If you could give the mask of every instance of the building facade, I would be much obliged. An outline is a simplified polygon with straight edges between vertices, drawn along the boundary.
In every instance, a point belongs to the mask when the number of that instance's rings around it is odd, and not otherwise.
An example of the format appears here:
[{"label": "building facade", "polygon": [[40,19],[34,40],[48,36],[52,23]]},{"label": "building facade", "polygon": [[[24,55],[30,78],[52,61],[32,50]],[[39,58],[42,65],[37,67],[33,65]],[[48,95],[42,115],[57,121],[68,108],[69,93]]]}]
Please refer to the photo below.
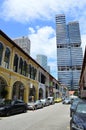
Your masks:
[{"label": "building facade", "polygon": [[29,56],[30,54],[30,45],[31,43],[29,38],[27,37],[23,37],[25,36],[18,38],[14,39],[14,42],[20,46]]},{"label": "building facade", "polygon": [[77,21],[71,22],[70,21],[67,25],[66,22],[65,15],[56,15],[56,37],[57,53],[57,58],[58,74],[58,78],[59,82],[67,86],[69,90],[77,90],[79,86],[79,79],[81,71],[83,55],[81,45],[80,31],[79,27],[79,23]]},{"label": "building facade", "polygon": [[79,83],[79,88],[80,86],[79,90],[79,94],[81,98],[85,98],[86,100],[86,48],[85,46],[85,51],[83,61],[81,73]]},{"label": "building facade", "polygon": [[[43,68],[31,57],[21,48],[12,40],[1,30],[0,31],[0,99],[4,98],[8,99],[12,99],[17,98],[25,101],[26,102],[30,102],[28,101],[32,98],[30,97],[34,97],[34,101],[40,98],[45,98],[51,95],[53,96],[54,95],[53,88],[59,88],[60,86],[59,82]],[[52,91],[51,93],[50,89],[51,87]]]}]

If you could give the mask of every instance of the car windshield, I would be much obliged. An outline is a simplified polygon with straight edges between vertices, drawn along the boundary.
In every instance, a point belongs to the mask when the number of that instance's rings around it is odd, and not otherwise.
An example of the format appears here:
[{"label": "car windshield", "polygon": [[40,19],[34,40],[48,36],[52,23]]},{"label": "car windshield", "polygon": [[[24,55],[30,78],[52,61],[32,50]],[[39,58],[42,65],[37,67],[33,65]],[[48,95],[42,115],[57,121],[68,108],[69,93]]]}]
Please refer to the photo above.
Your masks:
[{"label": "car windshield", "polygon": [[78,104],[77,103],[80,101],[75,101],[71,104],[74,106]]},{"label": "car windshield", "polygon": [[69,98],[65,98],[65,100],[71,100]]},{"label": "car windshield", "polygon": [[53,100],[53,97],[49,97],[48,100]]},{"label": "car windshield", "polygon": [[42,99],[39,101],[46,101],[46,99]]},{"label": "car windshield", "polygon": [[76,111],[76,112],[81,113],[85,113],[86,115],[86,104],[78,104]]},{"label": "car windshield", "polygon": [[36,103],[39,103],[41,101],[37,100]]}]

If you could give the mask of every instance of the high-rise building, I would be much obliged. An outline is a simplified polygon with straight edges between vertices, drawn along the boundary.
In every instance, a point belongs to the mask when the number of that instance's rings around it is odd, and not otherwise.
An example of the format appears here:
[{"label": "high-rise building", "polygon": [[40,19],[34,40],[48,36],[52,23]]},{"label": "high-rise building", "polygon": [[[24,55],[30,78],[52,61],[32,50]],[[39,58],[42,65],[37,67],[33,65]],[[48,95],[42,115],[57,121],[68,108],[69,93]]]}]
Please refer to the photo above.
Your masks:
[{"label": "high-rise building", "polygon": [[36,56],[36,61],[46,70],[48,70],[46,71],[50,73],[50,66],[47,66],[47,56],[39,54]]},{"label": "high-rise building", "polygon": [[58,74],[58,79],[61,83],[69,88],[69,90],[76,90],[78,88],[79,84],[79,79],[81,71],[83,56],[81,45],[81,40],[79,27],[79,23],[77,21],[73,22],[69,22],[67,25],[66,22],[65,15],[61,14],[63,15],[56,15],[56,36],[57,52],[57,58]]},{"label": "high-rise building", "polygon": [[56,25],[58,24],[58,26],[56,26],[56,33],[56,38],[58,42],[58,44],[64,44],[65,43],[66,45],[67,41],[67,37],[66,28],[66,24],[65,15],[57,15],[56,18]]},{"label": "high-rise building", "polygon": [[14,42],[20,46],[29,56],[30,54],[30,45],[31,43],[28,37],[23,37],[25,36],[18,38],[14,39]]},{"label": "high-rise building", "polygon": [[73,45],[78,44],[76,45],[81,45],[81,39],[80,34],[79,25],[78,21],[73,21],[75,22],[69,22],[67,26],[68,31],[66,32],[68,32],[69,42],[71,44],[75,44]]},{"label": "high-rise building", "polygon": [[46,68],[47,72],[51,73],[50,72],[50,68],[49,64]]}]

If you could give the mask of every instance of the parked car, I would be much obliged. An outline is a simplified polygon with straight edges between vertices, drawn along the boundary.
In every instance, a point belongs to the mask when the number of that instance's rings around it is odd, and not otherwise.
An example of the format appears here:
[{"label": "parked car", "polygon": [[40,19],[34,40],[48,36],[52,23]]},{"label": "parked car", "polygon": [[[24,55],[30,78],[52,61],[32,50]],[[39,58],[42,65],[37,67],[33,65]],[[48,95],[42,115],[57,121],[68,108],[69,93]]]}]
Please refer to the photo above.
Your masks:
[{"label": "parked car", "polygon": [[71,99],[69,98],[65,98],[62,103],[65,104],[70,104],[71,103]]},{"label": "parked car", "polygon": [[14,114],[21,113],[22,112],[26,112],[27,110],[27,104],[21,100],[4,100],[0,105],[0,116],[8,116]]},{"label": "parked car", "polygon": [[44,107],[43,103],[39,100],[38,100],[34,102],[32,102],[27,104],[27,108],[30,110],[35,110],[39,108],[43,108]]},{"label": "parked car", "polygon": [[40,99],[40,100],[43,104],[45,106],[49,106],[50,104],[49,100],[45,98],[46,99]]},{"label": "parked car", "polygon": [[30,110],[36,110],[35,102],[31,102],[27,103],[27,109]]},{"label": "parked car", "polygon": [[50,103],[50,104],[54,104],[54,97],[49,97],[47,98]]},{"label": "parked car", "polygon": [[70,130],[86,130],[86,101],[82,101],[84,102],[80,102],[78,103],[74,113],[71,120],[70,121]]},{"label": "parked car", "polygon": [[76,108],[78,103],[83,100],[79,99],[78,100],[74,100],[71,105],[70,108],[70,116],[71,118]]},{"label": "parked car", "polygon": [[54,101],[56,103],[58,103],[62,101],[62,98],[58,97],[60,98],[55,98]]},{"label": "parked car", "polygon": [[70,96],[71,102],[72,105],[73,101],[76,101],[80,99],[79,97],[75,96]]}]

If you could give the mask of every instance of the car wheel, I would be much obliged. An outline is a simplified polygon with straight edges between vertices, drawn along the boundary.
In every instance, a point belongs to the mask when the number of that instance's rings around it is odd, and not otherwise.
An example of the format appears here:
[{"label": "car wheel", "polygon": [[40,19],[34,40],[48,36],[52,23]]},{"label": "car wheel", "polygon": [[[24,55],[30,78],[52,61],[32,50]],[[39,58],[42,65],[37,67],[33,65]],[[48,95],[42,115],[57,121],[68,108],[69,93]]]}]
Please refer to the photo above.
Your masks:
[{"label": "car wheel", "polygon": [[23,111],[25,114],[27,111],[27,109],[25,107]]},{"label": "car wheel", "polygon": [[70,120],[70,130],[72,130],[72,120]]},{"label": "car wheel", "polygon": [[71,113],[70,116],[71,117],[72,117]]},{"label": "car wheel", "polygon": [[71,117],[73,116],[74,112],[72,112]]},{"label": "car wheel", "polygon": [[10,116],[12,114],[8,111],[6,114],[6,116]]},{"label": "car wheel", "polygon": [[70,112],[70,117],[72,117],[72,112]]},{"label": "car wheel", "polygon": [[35,109],[36,110],[38,108],[36,104]]},{"label": "car wheel", "polygon": [[36,110],[37,109],[35,105],[34,110]]}]

